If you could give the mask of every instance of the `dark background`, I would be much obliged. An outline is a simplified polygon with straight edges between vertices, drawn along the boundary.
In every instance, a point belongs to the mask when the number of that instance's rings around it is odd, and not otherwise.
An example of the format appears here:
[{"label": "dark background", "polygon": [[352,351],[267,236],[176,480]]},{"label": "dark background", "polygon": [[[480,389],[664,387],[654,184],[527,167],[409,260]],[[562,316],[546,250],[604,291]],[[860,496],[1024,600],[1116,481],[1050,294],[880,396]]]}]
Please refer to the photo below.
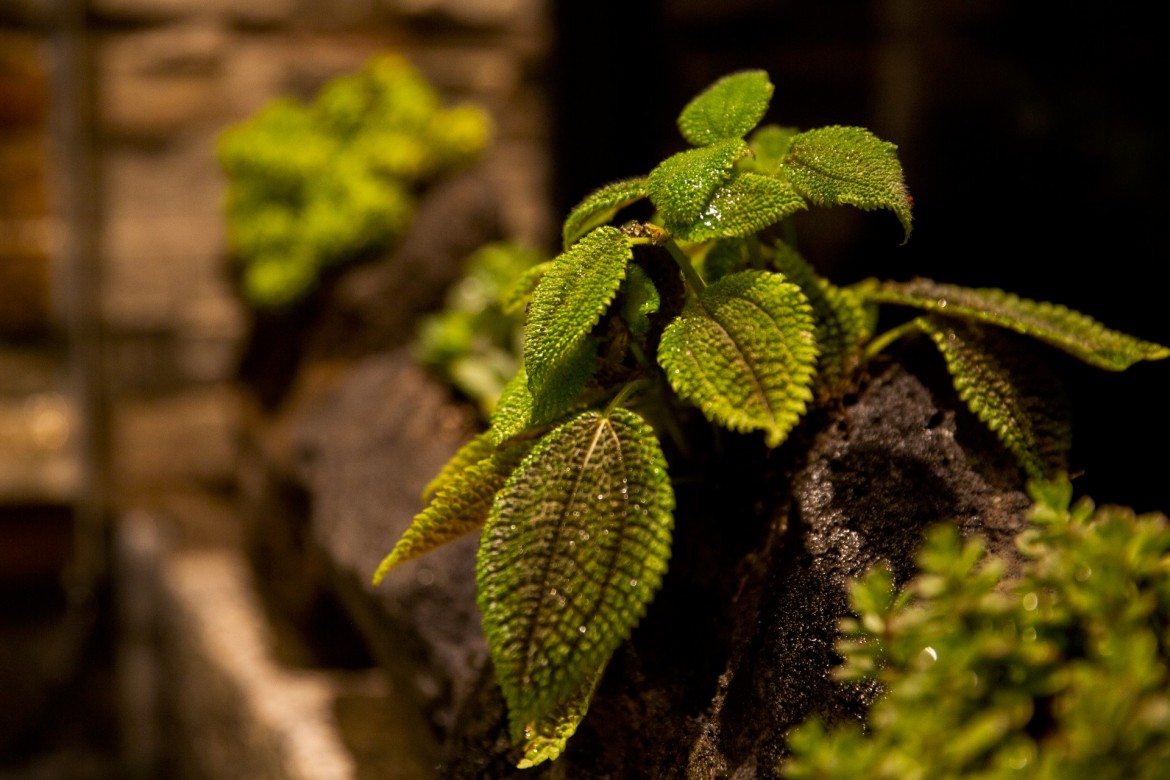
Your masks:
[{"label": "dark background", "polygon": [[[904,280],[916,275],[973,287],[998,287],[1025,297],[1058,302],[1139,338],[1170,345],[1162,267],[1168,258],[1167,124],[1163,107],[1168,58],[1155,3],[1076,4],[907,0],[811,2],[618,2],[558,3],[554,69],[556,195],[562,215],[591,190],[613,179],[646,174],[660,159],[683,148],[674,119],[687,100],[713,80],[737,69],[764,68],[777,88],[766,120],[805,129],[832,124],[860,125],[897,144],[914,204],[915,232],[904,246],[894,216],[841,208],[801,215],[800,238],[805,255],[836,283],[848,283],[867,276]],[[1144,362],[1120,373],[1104,372],[1041,347],[1037,357],[1051,363],[1068,386],[1073,416],[1072,464],[1078,493],[1103,502],[1169,511],[1170,493],[1164,477],[1170,415],[1163,401],[1170,380],[1170,361]]]}]

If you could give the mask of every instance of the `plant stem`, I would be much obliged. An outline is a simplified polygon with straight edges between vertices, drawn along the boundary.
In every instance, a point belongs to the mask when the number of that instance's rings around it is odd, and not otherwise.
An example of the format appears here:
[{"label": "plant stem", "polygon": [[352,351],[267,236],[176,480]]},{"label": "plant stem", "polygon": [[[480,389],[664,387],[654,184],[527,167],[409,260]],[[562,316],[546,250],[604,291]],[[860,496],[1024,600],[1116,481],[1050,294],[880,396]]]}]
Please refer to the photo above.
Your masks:
[{"label": "plant stem", "polygon": [[686,282],[697,298],[705,289],[706,285],[689,259],[673,239],[667,238],[664,245],[682,272]]},{"label": "plant stem", "polygon": [[872,339],[866,347],[863,353],[863,361],[868,361],[878,354],[893,342],[910,332],[917,329],[916,320],[912,320],[896,327],[892,328],[879,336]]}]

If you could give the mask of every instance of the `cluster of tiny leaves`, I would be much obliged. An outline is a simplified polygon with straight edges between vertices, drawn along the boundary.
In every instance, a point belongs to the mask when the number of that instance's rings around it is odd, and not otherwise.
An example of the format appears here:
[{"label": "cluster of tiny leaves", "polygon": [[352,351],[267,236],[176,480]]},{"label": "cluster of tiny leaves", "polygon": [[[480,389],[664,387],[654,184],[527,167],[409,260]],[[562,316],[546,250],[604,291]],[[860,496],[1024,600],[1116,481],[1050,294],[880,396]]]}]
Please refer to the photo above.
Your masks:
[{"label": "cluster of tiny leaves", "polygon": [[845,778],[961,778],[1053,780],[1144,779],[1164,778],[1170,755],[1170,524],[1164,514],[1137,515],[1125,506],[1096,507],[1086,498],[1070,508],[1071,485],[1060,480],[1033,483],[1033,527],[1019,538],[1020,568],[1009,580],[1007,561],[986,555],[981,539],[962,540],[953,525],[933,530],[920,553],[920,574],[903,590],[894,589],[888,570],[875,570],[852,589],[854,617],[843,621],[840,648],[845,663],[836,672],[842,680],[877,679],[885,692],[861,723],[827,725],[812,719],[788,734],[789,757],[781,774],[790,780]]},{"label": "cluster of tiny leaves", "polygon": [[324,86],[310,105],[286,96],[273,101],[249,119],[221,133],[217,153],[227,178],[226,211],[230,254],[240,269],[243,295],[254,307],[271,308],[294,304],[316,286],[323,268],[351,261],[391,245],[409,226],[418,189],[444,173],[470,163],[487,147],[492,128],[485,110],[470,104],[444,107],[436,90],[401,55],[385,54],[372,58],[361,71],[336,78]]},{"label": "cluster of tiny leaves", "polygon": [[[530,267],[499,291],[502,310],[525,315],[521,365],[500,390],[486,430],[463,447],[425,491],[428,504],[379,568],[376,581],[398,564],[476,528],[482,528],[477,565],[478,600],[490,649],[524,767],[557,757],[577,726],[613,652],[639,622],[662,581],[671,552],[674,499],[656,424],[677,433],[666,411],[645,400],[666,397],[699,410],[709,423],[780,446],[814,403],[846,387],[858,365],[904,330],[873,337],[879,303],[926,308],[928,313],[910,325],[933,335],[955,375],[959,393],[1031,471],[1056,469],[1068,441],[1059,416],[1033,404],[1021,366],[998,352],[995,337],[977,332],[983,325],[1016,330],[1096,361],[1166,357],[1157,345],[1133,344],[1067,310],[986,291],[866,282],[846,288],[833,286],[776,233],[796,212],[818,205],[890,210],[910,235],[910,205],[894,146],[859,128],[833,127],[811,132],[760,124],[774,90],[764,71],[742,71],[719,80],[687,104],[677,120],[680,132],[691,147],[664,160],[645,177],[628,178],[599,188],[573,208],[563,223],[561,255]],[[613,226],[623,209],[648,200],[652,219]]]}]

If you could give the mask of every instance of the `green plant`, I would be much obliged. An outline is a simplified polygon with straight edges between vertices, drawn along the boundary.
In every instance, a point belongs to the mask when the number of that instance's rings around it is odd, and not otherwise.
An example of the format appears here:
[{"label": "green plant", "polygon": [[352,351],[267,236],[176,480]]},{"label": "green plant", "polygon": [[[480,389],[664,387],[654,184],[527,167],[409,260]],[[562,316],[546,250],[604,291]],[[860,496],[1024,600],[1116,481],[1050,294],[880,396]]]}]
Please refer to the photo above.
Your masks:
[{"label": "green plant", "polygon": [[[522,365],[503,389],[487,429],[464,446],[424,491],[427,504],[375,573],[376,583],[394,566],[481,527],[477,567],[478,598],[495,669],[505,697],[513,737],[524,744],[522,767],[557,757],[578,724],[611,655],[638,622],[661,584],[671,552],[674,500],[663,440],[685,457],[696,422],[761,440],[770,449],[782,445],[812,405],[829,403],[849,387],[860,367],[894,340],[914,330],[930,334],[946,359],[960,396],[1035,476],[1060,472],[1068,445],[1066,422],[1028,390],[1028,367],[996,333],[1007,330],[1030,336],[1102,368],[1120,371],[1138,360],[1165,358],[1170,350],[1107,329],[1082,314],[989,289],[966,289],[923,280],[835,286],[818,275],[792,244],[792,215],[809,208],[843,205],[893,212],[910,238],[911,209],[895,147],[861,128],[837,126],[805,131],[761,123],[774,90],[766,72],[737,72],[714,83],[684,107],[677,124],[690,148],[666,159],[646,176],[607,184],[584,199],[565,219],[562,254],[523,273],[505,293],[509,301],[527,301]],[[882,304],[922,313],[882,334],[875,333]],[[612,225],[630,210],[648,206],[651,218]]]},{"label": "green plant", "polygon": [[290,97],[275,99],[250,119],[221,133],[217,153],[228,180],[225,204],[230,255],[240,271],[244,298],[257,308],[279,308],[297,302],[316,286],[324,269],[361,259],[389,247],[409,226],[418,190],[443,174],[469,164],[486,148],[493,126],[484,110],[470,103],[445,108],[437,91],[400,55],[389,53],[371,58],[362,70],[330,80],[308,106]]},{"label": "green plant", "polygon": [[1170,758],[1170,525],[1160,512],[1139,516],[1125,506],[1096,507],[1086,498],[1071,506],[1072,489],[1067,480],[1032,483],[1032,526],[1017,540],[1022,563],[1014,577],[1006,560],[986,556],[981,538],[963,542],[952,525],[934,528],[920,552],[920,573],[903,589],[895,589],[889,570],[876,569],[853,587],[854,616],[843,621],[839,649],[845,661],[836,671],[841,680],[879,679],[886,693],[871,707],[864,730],[859,723],[836,724],[831,729],[812,719],[788,735],[789,756],[782,775],[793,780],[809,778],[1027,778],[1061,780],[1164,777]]}]

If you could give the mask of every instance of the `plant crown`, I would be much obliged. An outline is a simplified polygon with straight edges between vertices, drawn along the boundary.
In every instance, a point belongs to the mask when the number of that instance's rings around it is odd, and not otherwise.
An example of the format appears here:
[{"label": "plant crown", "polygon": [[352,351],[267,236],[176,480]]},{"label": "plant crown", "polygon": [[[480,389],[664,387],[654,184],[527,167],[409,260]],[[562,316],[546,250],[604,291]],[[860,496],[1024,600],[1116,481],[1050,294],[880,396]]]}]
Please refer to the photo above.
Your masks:
[{"label": "plant crown", "polygon": [[[762,122],[774,91],[767,72],[751,69],[722,77],[686,104],[677,121],[688,148],[667,158],[645,176],[605,184],[574,207],[563,222],[563,252],[520,273],[502,297],[509,311],[525,312],[521,365],[493,403],[489,426],[460,449],[424,491],[425,506],[377,570],[375,584],[393,567],[478,529],[477,599],[514,739],[522,745],[521,767],[558,757],[581,720],[609,659],[638,623],[662,582],[671,552],[674,494],[660,437],[675,435],[678,409],[697,410],[711,425],[780,446],[810,409],[846,389],[857,368],[897,338],[915,330],[928,334],[944,356],[959,396],[1017,458],[1028,476],[1059,474],[1069,446],[1067,422],[1038,396],[1028,369],[1000,334],[1021,333],[1109,371],[1170,355],[1165,347],[1121,334],[1062,306],[1028,300],[994,289],[968,289],[922,279],[835,286],[817,274],[791,242],[791,217],[806,208],[844,206],[891,212],[911,236],[911,205],[894,145],[861,128],[833,126],[804,131]],[[875,334],[882,303],[919,314],[885,333]],[[613,225],[629,209],[649,205],[650,219]]]}]

